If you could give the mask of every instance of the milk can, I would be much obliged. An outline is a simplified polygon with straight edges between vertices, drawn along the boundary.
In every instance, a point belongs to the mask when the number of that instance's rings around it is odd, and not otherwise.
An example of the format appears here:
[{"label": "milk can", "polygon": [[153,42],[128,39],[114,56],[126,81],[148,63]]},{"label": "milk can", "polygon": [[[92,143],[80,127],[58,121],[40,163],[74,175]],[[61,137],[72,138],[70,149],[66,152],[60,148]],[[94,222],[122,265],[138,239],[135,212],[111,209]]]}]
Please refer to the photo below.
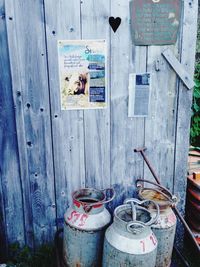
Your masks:
[{"label": "milk can", "polygon": [[103,259],[103,267],[155,267],[156,260],[157,244],[157,240],[150,227],[151,224],[155,223],[159,213],[159,206],[152,201],[149,202],[154,205],[156,211],[156,215],[153,219],[149,211],[145,206],[149,201],[145,201],[141,202],[136,199],[128,199],[125,204],[117,207],[114,212],[114,221],[112,225],[106,230],[104,242]]},{"label": "milk can", "polygon": [[[101,266],[101,262],[103,246],[103,241],[106,228],[110,222],[111,216],[107,210],[104,205],[109,202],[113,199],[115,194],[113,189],[98,190],[91,188],[85,188],[76,191],[72,194],[73,202],[73,206],[68,209],[64,216],[65,223],[64,224],[64,230],[63,253],[64,259],[66,266],[71,267],[86,267]],[[109,194],[110,192],[111,198],[107,199],[108,192]]]},{"label": "milk can", "polygon": [[[146,199],[152,200],[158,204],[160,208],[160,214],[158,220],[151,226],[152,230],[156,236],[158,241],[158,247],[156,263],[156,267],[169,267],[171,262],[171,258],[172,254],[175,235],[177,219],[171,207],[175,205],[178,199],[170,193],[166,188],[147,180],[138,179],[136,182],[136,186],[138,189],[138,194],[141,200],[148,200]],[[153,187],[144,187],[143,182],[153,185]],[[154,208],[150,206],[149,209],[153,215],[154,212]]]}]

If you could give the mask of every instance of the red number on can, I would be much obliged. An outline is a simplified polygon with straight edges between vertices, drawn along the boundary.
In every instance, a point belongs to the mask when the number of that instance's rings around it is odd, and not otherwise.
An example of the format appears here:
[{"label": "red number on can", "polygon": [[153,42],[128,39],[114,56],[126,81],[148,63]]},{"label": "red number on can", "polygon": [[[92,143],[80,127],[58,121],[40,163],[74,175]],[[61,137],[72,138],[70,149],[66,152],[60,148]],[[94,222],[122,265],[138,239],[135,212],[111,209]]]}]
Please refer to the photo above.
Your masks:
[{"label": "red number on can", "polygon": [[78,226],[84,226],[85,223],[88,217],[88,215],[87,214],[83,214],[80,219],[80,222]]},{"label": "red number on can", "polygon": [[70,217],[66,218],[70,221],[71,221],[73,217],[77,212],[76,211],[72,211],[70,215]]},{"label": "red number on can", "polygon": [[156,245],[156,241],[154,236],[152,234],[150,237],[151,242],[152,240],[153,245]]},{"label": "red number on can", "polygon": [[141,245],[142,243],[143,252],[145,252],[145,242],[144,241],[140,241]]}]

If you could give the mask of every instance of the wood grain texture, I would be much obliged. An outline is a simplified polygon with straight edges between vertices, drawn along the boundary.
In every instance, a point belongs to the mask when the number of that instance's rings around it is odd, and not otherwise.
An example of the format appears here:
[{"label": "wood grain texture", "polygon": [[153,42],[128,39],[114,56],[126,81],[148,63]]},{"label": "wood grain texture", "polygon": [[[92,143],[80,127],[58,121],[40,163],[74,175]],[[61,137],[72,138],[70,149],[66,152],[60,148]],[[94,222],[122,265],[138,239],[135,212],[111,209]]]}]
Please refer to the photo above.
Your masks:
[{"label": "wood grain texture", "polygon": [[[174,193],[176,193],[180,199],[179,204],[179,208],[183,214],[184,212],[185,200],[187,168],[188,155],[189,143],[189,134],[191,114],[192,96],[192,90],[188,91],[187,88],[180,83],[178,87],[178,99],[176,133],[176,142],[175,140],[176,148],[174,168]],[[195,52],[196,44],[196,36],[198,8],[198,1],[193,1],[186,0],[184,3],[184,10],[182,34],[181,51],[181,63],[192,77],[194,73]]]},{"label": "wood grain texture", "polygon": [[[139,154],[133,152],[133,148],[148,146],[147,154],[163,184],[174,191],[180,198],[180,209],[184,210],[190,116],[189,112],[192,101],[192,92],[187,90],[181,83],[177,83],[176,75],[160,53],[169,46],[133,46],[131,37],[129,6],[130,0],[75,0],[71,1],[61,0],[43,0],[39,1],[25,0],[5,0],[7,36],[4,17],[0,17],[0,45],[4,48],[0,50],[0,124],[0,161],[0,237],[9,242],[17,240],[32,247],[52,240],[56,229],[56,218],[59,223],[66,209],[71,203],[71,193],[78,188],[87,186],[101,188],[112,186],[116,189],[116,199],[110,207],[112,209],[123,202],[124,198],[135,195],[135,178],[150,178],[150,174]],[[106,39],[108,48],[108,105],[105,110],[61,111],[57,45],[57,40],[84,39]],[[180,36],[175,46],[169,47],[192,77],[194,69],[195,37],[197,10],[197,2],[186,0],[184,4],[184,13]],[[148,118],[128,118],[128,93],[129,73],[142,73],[147,71],[152,73],[152,86],[150,106],[150,114]],[[111,16],[122,18],[121,24],[114,34],[107,19]],[[0,0],[0,15],[4,13],[3,0]]]},{"label": "wood grain texture", "polygon": [[188,89],[192,89],[193,88],[195,84],[193,80],[193,76],[190,76],[187,71],[183,67],[178,60],[174,55],[171,50],[171,49],[168,48],[162,52],[162,54],[174,70],[185,85]]},{"label": "wood grain texture", "polygon": [[[55,1],[48,1],[44,1],[45,5],[46,31],[49,69],[49,76],[51,103],[53,142],[54,154],[55,177],[57,209],[57,214],[58,218],[62,218],[65,211],[71,202],[71,193],[81,187],[85,187],[85,157],[84,142],[83,111],[61,111],[60,97],[57,47],[57,40],[77,39],[81,39],[81,31],[80,24],[81,26],[80,13],[80,0],[68,1],[63,0]],[[52,34],[54,30],[56,34]]]},{"label": "wood grain texture", "polygon": [[[107,86],[107,108],[100,110],[92,110],[84,111],[84,131],[85,153],[86,184],[86,187],[95,187],[100,189],[103,188],[110,187],[110,118],[110,77],[109,64],[105,67],[107,67],[107,75],[108,79]],[[81,3],[81,13],[82,39],[106,39],[107,43],[108,51],[107,55],[108,57],[108,63],[110,60],[110,27],[108,22],[110,11],[110,1],[106,0],[99,1],[98,6],[95,0],[82,0]]]},{"label": "wood grain texture", "polygon": [[7,41],[4,0],[0,0],[0,76],[0,241],[0,257],[6,255],[7,242],[15,241],[22,245],[25,241],[24,238],[24,220],[23,215],[22,192],[19,165],[18,149],[16,133],[15,118],[15,109],[12,96],[12,86],[10,80],[11,80],[9,59]]},{"label": "wood grain texture", "polygon": [[[18,136],[20,159],[23,180],[24,198],[25,214],[28,216],[26,222],[28,229],[27,235],[30,235],[30,243],[37,245],[52,240],[55,230],[55,220],[56,216],[55,207],[54,184],[53,180],[54,176],[52,162],[52,146],[50,117],[49,94],[48,86],[47,67],[44,22],[43,3],[40,1],[16,1],[8,0],[6,3],[6,11],[8,28],[9,48],[11,66],[13,93],[15,99],[16,109],[16,121],[19,129]],[[15,96],[18,95],[17,101]],[[20,94],[16,91],[20,90]]]},{"label": "wood grain texture", "polygon": [[[148,63],[147,71],[151,73],[151,89],[150,110],[148,118],[146,118],[145,127],[145,145],[147,148],[146,154],[160,179],[162,184],[170,189],[173,189],[173,165],[174,159],[175,141],[176,103],[177,95],[176,90],[177,76],[162,56],[161,52],[169,46],[150,46],[148,49]],[[144,173],[144,177],[147,179],[154,179],[146,165],[145,164]],[[176,45],[170,46],[176,55],[178,52],[177,46],[178,44],[178,40]],[[157,62],[157,66],[159,70],[156,71],[156,60]]]},{"label": "wood grain texture", "polygon": [[128,89],[129,73],[134,71],[137,72],[144,72],[146,69],[146,47],[132,47],[131,35],[130,34],[130,24],[129,1],[123,0],[122,1],[118,0],[111,3],[111,15],[115,17],[121,17],[122,22],[116,33],[111,32],[111,113],[111,183],[115,188],[117,195],[114,206],[121,204],[124,198],[133,195],[134,189],[134,182],[135,178],[141,177],[143,173],[143,163],[140,157],[132,151],[136,147],[144,145],[144,118],[128,118]]}]

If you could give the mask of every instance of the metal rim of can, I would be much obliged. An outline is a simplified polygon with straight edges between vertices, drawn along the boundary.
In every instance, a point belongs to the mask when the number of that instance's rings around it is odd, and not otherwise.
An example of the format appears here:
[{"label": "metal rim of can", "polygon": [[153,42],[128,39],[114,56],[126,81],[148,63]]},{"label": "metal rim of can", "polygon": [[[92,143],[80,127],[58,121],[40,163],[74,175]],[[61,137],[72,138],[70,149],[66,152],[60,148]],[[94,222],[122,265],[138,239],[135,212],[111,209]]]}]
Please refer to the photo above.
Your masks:
[{"label": "metal rim of can", "polygon": [[[152,205],[152,203],[156,212],[155,216],[151,218],[148,222],[145,223],[146,226],[149,226],[155,223],[158,219],[160,213],[160,209],[158,204],[155,201],[147,199],[141,201],[137,199],[133,198],[129,198],[131,199],[126,199],[124,202],[124,204],[131,204],[132,208],[132,212],[136,212],[136,208],[140,210],[142,210],[150,214],[152,213],[144,206],[145,204]],[[136,221],[138,220],[134,220],[132,221]],[[134,207],[135,205],[135,209]]]},{"label": "metal rim of can", "polygon": [[[133,220],[127,222],[121,218],[120,219],[119,213],[123,211],[132,210],[131,205],[129,204],[125,204],[118,206],[114,211],[114,220],[118,222],[125,227],[128,232],[129,232],[130,226],[131,224],[135,225],[133,224],[141,225],[141,227],[151,227],[149,226],[154,223],[154,219],[153,221],[152,218],[148,221],[146,222],[138,221],[137,219],[133,221]],[[149,216],[151,212],[145,208],[137,205],[136,208],[139,210],[141,210],[149,214]],[[150,220],[151,222],[151,224],[150,225]]]},{"label": "metal rim of can", "polygon": [[[157,203],[162,208],[164,208],[168,206],[175,207],[178,201],[178,200],[176,196],[172,195],[170,191],[166,188],[158,184],[148,180],[144,179],[137,179],[136,182],[136,186],[138,189],[138,194],[142,200],[147,200],[142,193],[145,191],[153,191],[161,195],[166,199],[158,201],[160,200],[150,199]],[[143,187],[143,185],[137,183],[139,182],[143,182],[151,184],[155,186],[157,187],[155,188]],[[158,188],[160,189],[157,189]]]},{"label": "metal rim of can", "polygon": [[[100,207],[105,204],[113,200],[115,196],[115,192],[113,188],[101,189],[103,190],[92,188],[81,188],[81,189],[74,191],[72,194],[73,203],[77,206],[79,207],[81,206],[91,208],[93,207],[96,208]],[[81,195],[80,195],[82,192],[82,197],[87,196],[87,194],[86,193],[90,192],[90,197],[92,192],[101,195],[101,196],[99,199],[97,198],[94,200],[98,200],[93,203],[91,203],[84,201],[78,199],[78,194],[79,194],[81,198]],[[112,197],[109,199],[107,199],[106,195],[106,191],[109,191],[109,189],[112,193]],[[88,197],[89,199],[89,196]],[[92,198],[91,199],[92,201]]]}]

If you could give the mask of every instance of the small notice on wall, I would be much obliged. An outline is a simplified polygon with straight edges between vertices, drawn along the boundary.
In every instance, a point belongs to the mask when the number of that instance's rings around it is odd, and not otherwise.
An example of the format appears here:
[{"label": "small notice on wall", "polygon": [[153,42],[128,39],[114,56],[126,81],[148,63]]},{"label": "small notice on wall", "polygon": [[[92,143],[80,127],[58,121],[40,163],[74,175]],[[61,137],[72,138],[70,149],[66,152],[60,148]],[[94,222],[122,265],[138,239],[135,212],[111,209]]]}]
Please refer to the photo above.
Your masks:
[{"label": "small notice on wall", "polygon": [[150,95],[150,73],[144,73],[138,74],[133,73],[129,74],[129,102],[128,113],[128,117],[144,117],[148,116],[149,111]]},{"label": "small notice on wall", "polygon": [[131,13],[131,27],[134,45],[163,45],[172,44],[176,43],[177,38],[180,24],[182,7],[182,0],[132,0],[130,5]]},{"label": "small notice on wall", "polygon": [[78,109],[89,109],[106,108],[106,40],[59,40],[58,43],[59,70],[60,80],[61,110]]}]

